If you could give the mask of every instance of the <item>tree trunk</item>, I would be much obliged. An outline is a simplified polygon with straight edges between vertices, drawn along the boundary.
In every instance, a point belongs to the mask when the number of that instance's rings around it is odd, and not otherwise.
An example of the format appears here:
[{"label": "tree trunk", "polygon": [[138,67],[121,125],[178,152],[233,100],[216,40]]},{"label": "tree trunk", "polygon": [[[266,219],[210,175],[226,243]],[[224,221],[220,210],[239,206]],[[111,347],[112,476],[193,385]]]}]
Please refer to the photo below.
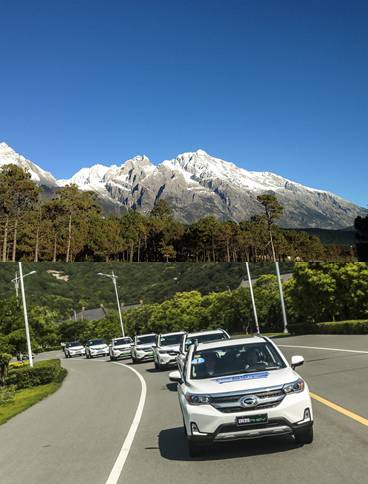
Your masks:
[{"label": "tree trunk", "polygon": [[16,257],[17,239],[17,232],[18,224],[18,220],[17,218],[15,219],[13,241],[12,258],[12,262],[14,262],[16,261]]},{"label": "tree trunk", "polygon": [[53,260],[54,264],[56,262],[57,254],[57,236],[55,232],[54,241],[53,256]]},{"label": "tree trunk", "polygon": [[228,264],[230,261],[230,253],[229,242],[227,239],[226,243],[227,259]]},{"label": "tree trunk", "polygon": [[141,239],[139,236],[138,243],[137,259],[137,262],[140,262],[140,258],[141,244]]},{"label": "tree trunk", "polygon": [[38,224],[36,232],[35,250],[34,262],[38,262],[39,254],[39,234],[40,228],[39,224]]},{"label": "tree trunk", "polygon": [[71,213],[69,217],[68,234],[68,240],[67,247],[66,260],[67,264],[70,260],[71,240],[72,224],[72,218]]},{"label": "tree trunk", "polygon": [[134,254],[134,245],[133,241],[130,241],[130,256],[129,261],[132,262],[133,262]]},{"label": "tree trunk", "polygon": [[7,214],[6,218],[4,230],[3,248],[2,257],[2,261],[5,262],[7,261],[7,245],[8,231],[9,221],[9,217]]}]

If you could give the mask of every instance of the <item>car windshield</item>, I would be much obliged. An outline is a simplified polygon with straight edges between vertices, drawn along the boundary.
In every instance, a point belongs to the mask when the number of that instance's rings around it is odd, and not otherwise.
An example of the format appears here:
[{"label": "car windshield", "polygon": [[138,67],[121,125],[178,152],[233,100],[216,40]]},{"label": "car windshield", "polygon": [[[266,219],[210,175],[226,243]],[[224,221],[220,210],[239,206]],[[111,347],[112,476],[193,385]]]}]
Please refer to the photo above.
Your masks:
[{"label": "car windshield", "polygon": [[286,366],[282,359],[272,344],[267,342],[263,343],[241,344],[194,352],[191,364],[191,379],[201,379],[231,375],[280,369]]},{"label": "car windshield", "polygon": [[200,343],[209,342],[228,339],[227,335],[222,331],[220,333],[220,331],[216,333],[205,334],[201,334],[194,336],[188,336],[186,340],[185,347],[186,351],[188,351],[189,346],[195,342],[197,339],[198,343]]},{"label": "car windshield", "polygon": [[66,347],[67,346],[68,347],[72,347],[81,346],[81,343],[79,341],[75,341],[73,342],[67,343]]},{"label": "car windshield", "polygon": [[113,341],[114,346],[129,344],[132,342],[131,338],[119,338],[121,339],[117,339]]},{"label": "car windshield", "polygon": [[106,344],[104,339],[94,339],[89,341],[89,345],[97,345]]},{"label": "car windshield", "polygon": [[136,344],[153,344],[155,341],[155,335],[150,335],[148,336],[142,336],[136,337]]},{"label": "car windshield", "polygon": [[172,335],[167,334],[169,335],[164,335],[160,336],[160,346],[164,346],[179,345],[181,341],[183,335],[181,334],[170,334]]}]

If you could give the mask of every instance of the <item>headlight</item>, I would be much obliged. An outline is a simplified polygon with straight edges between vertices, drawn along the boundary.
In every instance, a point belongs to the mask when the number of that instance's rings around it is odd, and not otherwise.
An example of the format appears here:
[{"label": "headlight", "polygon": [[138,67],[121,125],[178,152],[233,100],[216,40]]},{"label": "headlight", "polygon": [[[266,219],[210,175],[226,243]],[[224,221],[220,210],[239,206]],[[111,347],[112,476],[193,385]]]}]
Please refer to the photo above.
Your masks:
[{"label": "headlight", "polygon": [[292,393],[296,393],[301,392],[304,390],[305,386],[305,384],[303,380],[301,379],[299,379],[295,381],[284,385],[283,388],[284,393],[288,394]]},{"label": "headlight", "polygon": [[211,399],[209,395],[197,394],[188,394],[187,393],[186,398],[189,404],[196,405],[202,405],[209,404],[211,400]]}]

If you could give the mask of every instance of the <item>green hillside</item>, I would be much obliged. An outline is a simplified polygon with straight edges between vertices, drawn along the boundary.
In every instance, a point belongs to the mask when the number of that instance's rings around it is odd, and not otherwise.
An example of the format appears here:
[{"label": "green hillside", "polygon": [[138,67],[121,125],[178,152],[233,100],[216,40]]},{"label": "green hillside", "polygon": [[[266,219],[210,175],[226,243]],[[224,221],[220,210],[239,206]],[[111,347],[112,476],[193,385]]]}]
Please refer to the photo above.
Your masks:
[{"label": "green hillside", "polygon": [[[25,279],[28,303],[45,305],[52,309],[56,309],[65,316],[70,316],[72,309],[91,308],[98,307],[102,304],[107,307],[115,307],[115,302],[112,283],[109,279],[97,276],[98,272],[109,272],[113,270],[118,277],[119,294],[124,304],[138,303],[141,299],[146,303],[161,302],[177,292],[198,290],[203,294],[207,294],[213,291],[221,291],[238,287],[246,272],[245,264],[239,263],[143,263],[83,263],[77,264],[55,263],[23,263],[23,270],[24,274],[36,269],[37,273]],[[0,264],[0,299],[14,294],[14,286],[11,281],[19,265],[11,263]],[[275,272],[273,264],[259,264],[251,264],[252,277]],[[281,264],[281,272],[291,272],[293,264]],[[59,271],[53,273],[48,271]]]}]

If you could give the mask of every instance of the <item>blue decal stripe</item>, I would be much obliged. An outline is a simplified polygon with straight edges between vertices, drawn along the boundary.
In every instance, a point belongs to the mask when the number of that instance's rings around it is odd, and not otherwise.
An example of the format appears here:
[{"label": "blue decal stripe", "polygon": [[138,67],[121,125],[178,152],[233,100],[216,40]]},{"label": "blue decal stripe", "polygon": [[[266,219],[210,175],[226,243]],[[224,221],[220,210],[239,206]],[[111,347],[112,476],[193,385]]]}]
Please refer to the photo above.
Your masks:
[{"label": "blue decal stripe", "polygon": [[250,373],[237,375],[233,376],[217,378],[212,380],[220,384],[245,380],[268,378],[269,372],[258,372],[256,373]]}]

